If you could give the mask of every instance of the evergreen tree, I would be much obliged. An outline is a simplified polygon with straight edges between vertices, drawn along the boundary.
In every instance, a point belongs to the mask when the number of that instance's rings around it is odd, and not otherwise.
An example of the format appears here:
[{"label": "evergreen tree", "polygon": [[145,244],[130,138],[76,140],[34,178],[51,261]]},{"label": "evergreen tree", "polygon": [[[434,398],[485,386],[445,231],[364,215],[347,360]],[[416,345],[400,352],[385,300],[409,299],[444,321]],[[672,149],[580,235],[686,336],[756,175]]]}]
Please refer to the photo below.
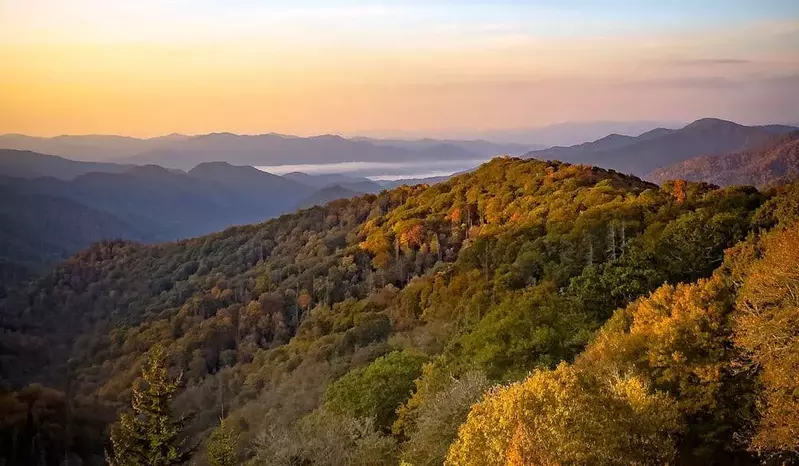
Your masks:
[{"label": "evergreen tree", "polygon": [[133,385],[132,412],[121,413],[119,421],[111,427],[111,439],[112,451],[107,453],[108,463],[113,466],[167,466],[183,463],[187,454],[181,451],[181,443],[178,439],[184,421],[172,419],[169,405],[178,388],[180,378],[173,381],[169,379],[167,372],[166,356],[162,347],[156,345],[142,370],[142,377]]},{"label": "evergreen tree", "polygon": [[226,420],[222,419],[219,426],[210,436],[206,444],[206,454],[208,462],[210,466],[234,466],[238,463],[236,455],[236,447],[240,436],[235,432],[235,428]]}]

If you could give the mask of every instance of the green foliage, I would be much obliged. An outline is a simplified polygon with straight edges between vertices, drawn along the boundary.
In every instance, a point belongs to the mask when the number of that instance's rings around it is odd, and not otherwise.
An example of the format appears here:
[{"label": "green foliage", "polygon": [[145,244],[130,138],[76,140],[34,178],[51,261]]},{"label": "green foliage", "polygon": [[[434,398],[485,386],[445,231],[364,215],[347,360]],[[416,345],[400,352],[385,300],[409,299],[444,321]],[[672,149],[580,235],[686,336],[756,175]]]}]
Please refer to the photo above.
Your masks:
[{"label": "green foliage", "polygon": [[703,464],[711,461],[729,464],[752,463],[759,461],[746,452],[746,448],[771,455],[778,462],[796,461],[797,380],[795,376],[799,354],[797,343],[795,289],[799,279],[799,227],[775,230],[762,238],[755,237],[729,251],[726,262],[711,278],[676,286],[668,285],[616,312],[573,364],[561,363],[555,370],[538,370],[523,381],[493,390],[471,410],[448,454],[447,464]]},{"label": "green foliage", "polygon": [[386,429],[390,427],[395,417],[395,411],[409,397],[414,386],[413,381],[421,374],[422,366],[426,359],[423,355],[405,351],[395,351],[376,360],[367,366],[351,371],[328,387],[324,396],[324,407],[334,413],[362,418],[374,418],[377,426]]},{"label": "green foliage", "polygon": [[240,464],[238,460],[236,451],[239,435],[231,424],[229,420],[223,419],[207,440],[205,447],[207,461],[210,466],[233,466]]},{"label": "green foliage", "polygon": [[156,346],[151,352],[148,360],[141,373],[142,377],[134,387],[132,397],[132,412],[121,413],[118,423],[111,427],[111,443],[112,449],[107,455],[108,463],[113,466],[166,466],[180,464],[186,459],[186,452],[181,452],[180,435],[183,421],[172,419],[170,404],[178,388],[179,381],[170,381],[167,372],[166,357],[161,346]]},{"label": "green foliage", "polygon": [[521,377],[533,367],[552,367],[560,361],[568,358],[584,346],[590,334],[591,325],[581,313],[575,313],[567,300],[557,294],[551,281],[541,285],[530,287],[522,293],[510,295],[497,306],[493,306],[488,314],[467,334],[460,341],[464,359],[471,361],[495,379]]}]

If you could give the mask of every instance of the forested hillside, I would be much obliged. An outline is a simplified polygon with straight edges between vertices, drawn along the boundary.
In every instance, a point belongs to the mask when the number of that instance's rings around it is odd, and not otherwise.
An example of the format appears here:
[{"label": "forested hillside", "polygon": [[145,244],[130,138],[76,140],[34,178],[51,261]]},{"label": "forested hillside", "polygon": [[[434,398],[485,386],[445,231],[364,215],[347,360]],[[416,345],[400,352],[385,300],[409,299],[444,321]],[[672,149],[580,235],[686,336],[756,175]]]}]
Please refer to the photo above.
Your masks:
[{"label": "forested hillside", "polygon": [[571,364],[563,362],[553,369],[539,369],[520,382],[495,388],[473,407],[447,457],[448,465],[525,464],[795,464],[799,447],[799,403],[797,373],[799,366],[799,303],[795,291],[799,281],[799,230],[794,211],[792,227],[781,227],[729,249],[724,263],[710,278],[687,284],[667,285],[615,312],[584,352]]},{"label": "forested hillside", "polygon": [[658,183],[669,179],[682,179],[707,182],[723,186],[742,184],[761,186],[795,181],[799,176],[799,131],[794,131],[783,136],[760,148],[727,154],[699,156],[655,171],[647,177]]},{"label": "forested hillside", "polygon": [[[701,183],[673,182],[660,187],[607,169],[500,157],[474,171],[433,186],[404,187],[309,209],[262,223],[180,242],[149,246],[126,242],[105,242],[92,246],[0,303],[0,371],[7,391],[0,401],[2,454],[10,464],[61,464],[66,452],[90,464],[102,463],[105,444],[97,441],[116,412],[129,405],[133,384],[156,346],[162,347],[172,375],[183,374],[172,406],[176,417],[189,414],[183,433],[194,464],[215,464],[218,451],[232,452],[232,464],[442,464],[607,464],[656,463],[707,464],[711,458],[747,464],[760,461],[752,450],[790,456],[797,450],[788,424],[796,404],[795,383],[781,375],[796,369],[795,324],[783,319],[781,358],[766,352],[773,312],[792,307],[791,296],[762,295],[762,306],[739,290],[751,290],[792,237],[781,231],[799,216],[796,185],[761,193],[752,187],[717,188]],[[724,250],[737,245],[724,263]],[[220,437],[233,447],[219,449]]]},{"label": "forested hillside", "polygon": [[0,186],[0,269],[0,297],[4,296],[6,287],[16,283],[20,280],[44,272],[53,264],[98,241],[109,238],[127,238],[142,241],[151,241],[153,237],[108,213],[90,208],[68,199],[36,194],[25,194]]}]

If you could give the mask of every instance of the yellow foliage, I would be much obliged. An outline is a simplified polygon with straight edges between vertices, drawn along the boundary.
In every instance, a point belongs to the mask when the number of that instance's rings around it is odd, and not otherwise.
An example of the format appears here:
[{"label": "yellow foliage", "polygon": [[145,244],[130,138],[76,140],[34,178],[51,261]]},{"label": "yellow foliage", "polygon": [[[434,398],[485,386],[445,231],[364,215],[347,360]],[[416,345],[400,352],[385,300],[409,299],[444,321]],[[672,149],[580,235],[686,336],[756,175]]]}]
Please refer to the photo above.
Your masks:
[{"label": "yellow foliage", "polygon": [[472,408],[467,421],[461,428],[458,439],[451,447],[446,465],[546,465],[569,464],[661,464],[669,462],[675,456],[674,435],[680,428],[676,404],[667,394],[653,390],[639,377],[596,373],[563,363],[552,371],[538,371],[522,382],[494,390]]},{"label": "yellow foliage", "polygon": [[571,365],[563,363],[554,370],[536,372],[522,382],[495,390],[474,406],[449,454],[448,465],[654,464],[664,464],[674,460],[676,455],[675,439],[685,432],[687,419],[692,415],[717,411],[731,357],[726,323],[732,308],[732,290],[722,277],[718,275],[691,285],[662,286],[650,296],[618,311],[583,354]]},{"label": "yellow foliage", "polygon": [[762,390],[759,406],[760,418],[757,430],[751,443],[751,448],[757,451],[799,451],[799,225],[789,230],[773,233],[764,238],[762,246],[764,251],[763,258],[752,265],[738,295],[734,337],[735,343],[745,351],[755,367],[759,367]]}]

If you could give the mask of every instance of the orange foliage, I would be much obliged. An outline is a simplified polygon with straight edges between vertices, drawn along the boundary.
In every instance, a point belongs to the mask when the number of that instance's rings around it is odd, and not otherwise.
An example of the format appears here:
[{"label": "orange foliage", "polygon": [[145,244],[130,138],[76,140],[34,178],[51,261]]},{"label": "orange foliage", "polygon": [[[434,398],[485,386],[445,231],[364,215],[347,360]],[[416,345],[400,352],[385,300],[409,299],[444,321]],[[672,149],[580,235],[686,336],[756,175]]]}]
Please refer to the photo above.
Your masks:
[{"label": "orange foliage", "polygon": [[461,209],[456,207],[452,210],[448,216],[448,219],[453,223],[461,223],[462,219],[462,214]]},{"label": "orange foliage", "polygon": [[424,237],[424,226],[421,224],[416,224],[406,231],[401,234],[400,239],[401,244],[409,247],[414,246],[419,246],[422,244]]},{"label": "orange foliage", "polygon": [[686,196],[686,181],[680,179],[674,182],[674,196],[678,204],[684,203]]}]

